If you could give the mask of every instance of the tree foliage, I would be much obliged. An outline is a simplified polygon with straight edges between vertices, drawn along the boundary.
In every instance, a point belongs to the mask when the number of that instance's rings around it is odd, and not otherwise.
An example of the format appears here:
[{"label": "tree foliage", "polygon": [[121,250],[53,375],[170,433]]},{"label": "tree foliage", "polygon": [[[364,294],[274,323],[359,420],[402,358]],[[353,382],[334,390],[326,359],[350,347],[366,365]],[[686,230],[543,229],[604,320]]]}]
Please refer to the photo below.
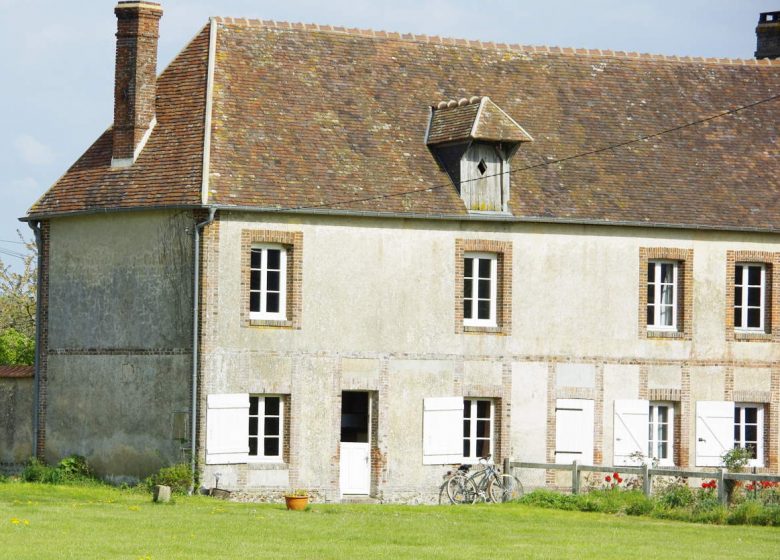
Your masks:
[{"label": "tree foliage", "polygon": [[35,243],[26,240],[19,232],[19,239],[24,243],[25,251],[22,255],[22,266],[13,267],[0,260],[0,364],[32,364],[34,360],[35,318],[36,304],[37,264]]}]

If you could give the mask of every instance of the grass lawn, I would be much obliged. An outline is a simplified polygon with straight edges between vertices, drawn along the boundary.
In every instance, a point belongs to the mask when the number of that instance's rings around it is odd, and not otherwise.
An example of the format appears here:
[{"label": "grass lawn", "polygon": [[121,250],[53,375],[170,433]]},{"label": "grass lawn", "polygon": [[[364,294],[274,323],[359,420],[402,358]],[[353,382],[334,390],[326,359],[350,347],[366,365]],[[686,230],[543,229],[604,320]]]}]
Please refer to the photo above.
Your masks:
[{"label": "grass lawn", "polygon": [[0,484],[0,558],[101,558],[156,559],[197,558],[424,558],[459,559],[493,557],[502,553],[507,558],[664,558],[780,558],[780,529],[771,527],[710,526],[590,513],[545,510],[513,504],[465,506],[413,506],[313,505],[308,512],[287,512],[283,505],[265,505],[224,502],[205,497],[177,498],[173,505],[156,505],[147,496],[103,487],[53,486],[17,483]]}]

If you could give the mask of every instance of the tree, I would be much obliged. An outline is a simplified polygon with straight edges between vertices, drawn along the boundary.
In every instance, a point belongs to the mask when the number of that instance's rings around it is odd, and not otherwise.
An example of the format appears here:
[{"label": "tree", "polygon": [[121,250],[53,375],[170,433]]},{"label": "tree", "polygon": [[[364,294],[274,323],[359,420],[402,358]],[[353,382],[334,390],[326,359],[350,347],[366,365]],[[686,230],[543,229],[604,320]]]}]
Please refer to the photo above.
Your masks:
[{"label": "tree", "polygon": [[24,252],[3,250],[0,254],[20,258],[23,265],[15,270],[0,259],[0,364],[23,364],[32,365],[34,361],[37,270],[36,248],[34,243],[24,239],[22,234],[18,232],[21,242],[25,247]]}]

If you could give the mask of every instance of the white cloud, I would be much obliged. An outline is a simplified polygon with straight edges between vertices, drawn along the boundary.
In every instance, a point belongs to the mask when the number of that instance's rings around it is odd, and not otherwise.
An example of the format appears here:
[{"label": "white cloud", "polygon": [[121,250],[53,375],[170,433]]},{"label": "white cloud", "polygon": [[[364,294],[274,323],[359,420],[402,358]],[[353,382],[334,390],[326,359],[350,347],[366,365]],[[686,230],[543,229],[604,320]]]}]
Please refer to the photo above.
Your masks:
[{"label": "white cloud", "polygon": [[54,153],[50,147],[42,143],[29,134],[24,134],[17,137],[14,142],[17,152],[23,161],[32,165],[48,165],[54,161]]}]

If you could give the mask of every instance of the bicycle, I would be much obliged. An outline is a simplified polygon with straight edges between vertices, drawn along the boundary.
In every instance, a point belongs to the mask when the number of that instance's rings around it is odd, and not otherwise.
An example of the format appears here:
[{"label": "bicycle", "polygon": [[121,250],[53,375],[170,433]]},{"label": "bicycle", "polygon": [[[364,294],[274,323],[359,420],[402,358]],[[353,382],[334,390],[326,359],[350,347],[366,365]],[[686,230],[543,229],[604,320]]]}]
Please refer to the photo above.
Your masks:
[{"label": "bicycle", "polygon": [[496,503],[500,503],[519,499],[523,494],[522,484],[515,476],[506,473],[502,474],[492,461],[490,455],[479,459],[480,469],[468,475],[471,465],[461,465],[445,482],[447,494],[451,502],[456,504],[465,503],[474,503],[479,500]]}]

